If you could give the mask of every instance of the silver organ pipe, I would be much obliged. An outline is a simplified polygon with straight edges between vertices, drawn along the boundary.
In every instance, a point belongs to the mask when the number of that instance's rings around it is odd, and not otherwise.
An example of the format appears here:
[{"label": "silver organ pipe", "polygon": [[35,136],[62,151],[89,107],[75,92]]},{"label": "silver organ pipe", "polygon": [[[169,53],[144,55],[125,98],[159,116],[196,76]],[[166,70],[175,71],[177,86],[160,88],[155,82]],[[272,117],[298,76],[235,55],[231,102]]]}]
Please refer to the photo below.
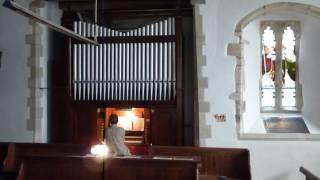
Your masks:
[{"label": "silver organ pipe", "polygon": [[144,83],[144,88],[145,92],[144,99],[146,101],[148,101],[149,97],[148,99],[149,93],[148,94],[149,84],[149,60],[148,53],[149,47],[149,43],[144,43],[143,54],[145,62],[144,73],[145,73],[144,81],[143,85]]},{"label": "silver organ pipe", "polygon": [[[103,76],[103,74],[104,70],[103,72],[103,67],[105,67],[104,63],[106,62],[102,60],[104,59],[104,57],[103,48],[104,44],[100,44],[99,47],[99,65],[100,63],[99,68],[99,95],[100,93],[99,99],[101,100],[105,100],[105,97],[103,92],[106,92],[103,89],[103,84],[102,82],[104,74]],[[103,36],[103,30],[101,26],[99,29],[98,27],[99,32],[99,36]]]},{"label": "silver organ pipe", "polygon": [[[145,101],[147,101],[151,98],[149,97],[150,91],[149,87],[150,81],[150,56],[149,51],[150,43],[146,43],[144,44],[145,46],[145,50],[144,54],[146,63],[145,70],[145,75],[146,73],[145,80],[145,92],[146,90],[145,95]],[[146,36],[150,36],[150,25],[147,25],[145,29]]]},{"label": "silver organ pipe", "polygon": [[111,49],[110,54],[111,52],[111,59],[110,57],[111,63],[110,69],[111,75],[110,73],[111,81],[110,80],[111,88],[111,95],[110,100],[114,100],[115,93],[114,92],[114,87],[115,73],[114,75],[115,71],[115,65],[114,61],[115,57],[115,46],[113,42],[111,45]]},{"label": "silver organ pipe", "polygon": [[[82,50],[83,44],[77,44],[78,50],[78,54],[77,59],[74,59],[74,61],[78,62],[76,67],[73,64],[73,71],[77,71],[77,81],[74,81],[73,85],[76,84],[77,84],[78,91],[77,92],[77,100],[83,100],[82,95],[82,63],[83,54]],[[78,22],[78,34],[82,35],[82,22]],[[73,45],[73,50],[75,50],[75,48]],[[74,56],[73,58],[75,58]]]},{"label": "silver organ pipe", "polygon": [[[90,86],[89,84],[88,95],[88,100],[93,100],[94,88],[94,77],[95,69],[94,71],[95,61],[94,63],[95,55],[95,46],[89,45],[88,46],[90,54],[88,58],[89,58],[88,66],[88,79]],[[91,24],[88,24],[89,28],[88,31],[89,37],[94,37],[92,36],[93,30]]]},{"label": "silver organ pipe", "polygon": [[[83,75],[82,73],[83,78],[82,83],[83,87],[83,91],[82,96],[83,94],[83,100],[86,100],[86,89],[87,81],[86,83],[87,78],[86,73],[86,66],[87,58],[86,54],[87,50],[87,44],[83,44],[83,49],[82,64],[82,71]],[[86,35],[86,23],[83,23],[83,35]]]},{"label": "silver organ pipe", "polygon": [[[154,49],[155,47],[154,56],[154,60],[155,78],[154,76],[155,83],[154,92],[155,100],[157,99],[158,95],[158,45],[159,45],[158,43],[154,43]],[[158,32],[159,28],[159,24],[157,21],[155,24],[154,30],[154,34],[156,37],[159,33]]]},{"label": "silver organ pipe", "polygon": [[[154,78],[154,68],[155,70],[154,61],[154,44],[152,41],[150,44],[150,71],[151,69],[150,76],[150,100],[153,101],[154,88],[153,88],[155,83]],[[150,27],[150,36],[154,36],[154,24],[151,24]]]},{"label": "silver organ pipe", "polygon": [[133,62],[134,64],[134,86],[133,90],[134,88],[134,93],[133,100],[138,100],[137,95],[138,97],[137,92],[137,81],[138,77],[137,79],[138,74],[137,67],[137,58],[138,60],[137,55],[137,43],[134,43],[134,56],[133,54],[134,58]]},{"label": "silver organ pipe", "polygon": [[95,37],[102,38],[119,38],[124,40],[118,41],[103,42],[96,46],[89,44],[77,43],[73,43],[72,78],[73,97],[75,101],[174,101],[176,90],[176,73],[175,40],[156,40],[126,41],[125,37],[150,37],[154,36],[159,39],[159,36],[172,37],[175,35],[175,25],[174,18],[171,17],[167,19],[124,32],[84,22],[74,22],[74,32],[91,38]]},{"label": "silver organ pipe", "polygon": [[[110,89],[111,85],[110,83],[111,79],[111,69],[110,71],[111,63],[111,44],[103,44],[105,45],[104,54],[105,52],[107,59],[106,57],[106,61],[105,59],[107,65],[106,70],[108,72],[105,72],[107,76],[103,79],[107,81],[105,83],[107,88],[106,89],[107,92],[104,92],[107,94],[106,99],[109,100],[111,99],[111,87]],[[108,62],[107,60],[108,58]],[[110,53],[107,53],[108,52]]]},{"label": "silver organ pipe", "polygon": [[98,69],[99,64],[98,60],[99,56],[99,46],[93,46],[93,69],[92,67],[93,71],[92,73],[93,75],[93,90],[94,90],[92,94],[93,98],[93,100],[97,100],[98,92],[98,87],[99,89],[98,85],[97,80],[98,82],[99,67]]},{"label": "silver organ pipe", "polygon": [[153,99],[153,89],[155,81],[154,80],[154,66],[155,68],[154,63],[154,43],[150,43],[150,98],[151,102]]},{"label": "silver organ pipe", "polygon": [[[77,95],[78,78],[77,73],[78,69],[77,66],[78,62],[77,64],[78,55],[77,57],[78,53],[78,46],[80,45],[76,44],[74,45],[73,58],[73,77],[74,83],[73,88],[74,86],[73,91],[74,89],[73,94],[73,96],[74,100],[78,100]],[[79,23],[78,22],[74,22],[74,31],[75,33],[79,33],[78,26]]]},{"label": "silver organ pipe", "polygon": [[[106,55],[107,57],[106,50],[106,45],[105,43],[100,45],[101,47],[100,51],[101,55],[102,66],[101,70],[102,74],[100,79],[100,83],[102,87],[102,92],[101,92],[103,97],[102,100],[105,101],[107,96],[106,82],[107,78],[106,79],[107,66]],[[102,37],[104,37],[106,36],[106,32],[103,27],[100,27],[100,33]]]},{"label": "silver organ pipe", "polygon": [[[134,65],[133,59],[134,61],[133,54],[134,50],[133,43],[130,43],[129,61],[130,65],[129,63],[130,73],[129,80],[130,84],[129,82],[130,94],[129,99],[132,100],[133,100],[133,93],[134,95],[133,88],[133,79],[134,81],[133,76],[134,78],[133,71],[134,67],[133,63]],[[133,36],[133,32],[131,30],[130,35],[131,36]]]},{"label": "silver organ pipe", "polygon": [[130,97],[130,58],[129,60],[130,56],[130,44],[128,43],[126,43],[126,85],[125,83],[126,87],[126,100],[131,100]]},{"label": "silver organ pipe", "polygon": [[[138,73],[137,80],[138,88],[137,95],[138,93],[137,97],[138,99],[136,100],[140,101],[142,100],[141,95],[141,83],[142,75],[141,77],[142,73],[141,75],[142,69],[142,64],[141,47],[141,43],[138,43],[137,52],[138,56],[137,61],[137,66],[138,70],[137,68]],[[141,37],[142,35],[142,29],[140,28],[138,28],[138,36]]]},{"label": "silver organ pipe", "polygon": [[[134,66],[134,89],[133,87],[134,92],[133,96],[133,100],[138,100],[137,95],[138,97],[137,92],[137,75],[138,77],[137,73],[138,75],[137,68],[137,43],[134,43],[134,52],[133,56],[134,58],[133,62]],[[136,28],[134,31],[134,36],[138,36],[138,31]]]},{"label": "silver organ pipe", "polygon": [[[123,53],[122,48],[122,43],[118,43],[118,48],[119,48],[117,52],[118,56],[117,61],[119,63],[118,66],[118,73],[117,71],[118,76],[117,80],[119,81],[117,83],[118,87],[118,95],[116,100],[121,100],[122,98],[122,80],[123,82],[122,75],[122,62],[123,56],[122,51]],[[123,36],[121,34],[121,32],[119,36]]]},{"label": "silver organ pipe", "polygon": [[[102,66],[100,62],[100,61],[102,58],[100,56],[100,45],[102,44],[99,44],[96,48],[96,52],[95,61],[96,65],[95,72],[96,70],[95,85],[95,89],[96,87],[95,91],[96,95],[95,93],[95,100],[97,100],[101,99],[101,94],[98,92],[101,92],[100,87],[100,67]],[[99,33],[97,25],[95,25],[95,37],[98,36],[102,36]]]},{"label": "silver organ pipe", "polygon": [[[119,61],[118,54],[119,51],[118,50],[119,44],[117,43],[116,45],[115,43],[115,47],[114,52],[115,56],[113,60],[115,61],[113,61],[114,63],[114,67],[116,68],[112,69],[114,72],[114,98],[113,100],[118,100],[119,93],[118,92],[118,83],[115,82],[118,80],[119,80],[118,73],[119,72],[118,65]],[[116,32],[116,36],[118,36],[117,34]]]},{"label": "silver organ pipe", "polygon": [[168,64],[167,65],[168,69],[167,67],[168,73],[167,71],[167,76],[168,92],[167,90],[168,94],[168,99],[172,99],[171,93],[172,85],[172,77],[171,79],[172,75],[171,77],[172,72],[171,63],[171,56],[172,52],[171,51],[172,47],[172,43],[169,42],[168,45],[168,49],[169,49],[171,50],[167,52],[167,53],[168,62],[167,60]]},{"label": "silver organ pipe", "polygon": [[[173,60],[171,61],[173,65],[172,70],[174,72],[176,71],[176,63],[174,59],[175,59],[175,45],[176,44],[172,43],[172,47],[173,51],[172,52],[173,54],[171,58]],[[172,73],[172,81],[173,87],[172,85],[173,95],[177,94],[176,93],[176,74],[177,73]]]},{"label": "silver organ pipe", "polygon": [[154,78],[155,82],[154,93],[155,98],[157,99],[158,95],[158,81],[159,83],[158,74],[158,56],[159,58],[158,53],[158,45],[160,44],[156,43],[154,45],[155,52],[154,50],[154,65],[155,73],[154,71],[155,75]]},{"label": "silver organ pipe", "polygon": [[[95,74],[94,79],[94,87],[95,91],[94,91],[95,93],[94,100],[97,100],[98,98],[99,92],[98,94],[99,88],[98,82],[99,72],[99,68],[100,64],[98,60],[100,59],[99,54],[99,46],[93,46],[93,47],[95,50],[94,59],[94,63],[95,67],[93,68],[95,73],[93,74]],[[97,31],[96,25],[94,25],[93,34],[94,38],[96,36],[98,36],[98,32]]]}]

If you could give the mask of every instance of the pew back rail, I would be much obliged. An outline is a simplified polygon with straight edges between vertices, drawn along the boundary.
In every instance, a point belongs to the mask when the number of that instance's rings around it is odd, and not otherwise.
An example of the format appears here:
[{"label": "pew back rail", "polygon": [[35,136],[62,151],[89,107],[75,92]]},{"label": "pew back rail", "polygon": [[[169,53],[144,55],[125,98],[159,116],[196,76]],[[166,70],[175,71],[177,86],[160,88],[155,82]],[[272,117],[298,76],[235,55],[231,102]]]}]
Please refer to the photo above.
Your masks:
[{"label": "pew back rail", "polygon": [[250,161],[249,156],[249,152],[247,149],[233,148],[221,148],[199,147],[174,146],[151,146],[149,149],[149,155],[157,155],[180,156],[198,156],[201,161],[200,176],[213,176],[215,177],[224,176],[237,179],[251,180]]}]

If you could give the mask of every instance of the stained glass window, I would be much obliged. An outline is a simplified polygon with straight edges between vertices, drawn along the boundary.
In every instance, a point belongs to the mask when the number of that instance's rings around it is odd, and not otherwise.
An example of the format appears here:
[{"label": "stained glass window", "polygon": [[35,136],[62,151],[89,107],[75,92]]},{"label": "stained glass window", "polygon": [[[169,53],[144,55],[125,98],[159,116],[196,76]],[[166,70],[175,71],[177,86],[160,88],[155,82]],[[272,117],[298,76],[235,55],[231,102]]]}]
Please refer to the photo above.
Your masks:
[{"label": "stained glass window", "polygon": [[296,73],[296,65],[295,44],[295,37],[294,32],[289,25],[284,31],[282,39],[282,65],[283,81],[282,88],[282,106],[287,107],[294,107],[296,104],[296,85],[295,81]]},{"label": "stained glass window", "polygon": [[261,105],[264,107],[274,107],[275,105],[275,67],[276,56],[275,47],[276,43],[275,38],[273,31],[270,26],[267,26],[262,36],[262,75],[261,84],[262,88],[261,95]]},{"label": "stained glass window", "polygon": [[[261,108],[271,107],[276,110],[285,109],[289,107],[297,107],[296,92],[296,77],[297,73],[296,62],[297,61],[296,54],[296,36],[294,31],[291,26],[281,21],[272,21],[269,26],[264,26],[261,37],[262,50],[261,75]],[[276,36],[274,31],[273,26],[277,28],[278,34],[281,33],[281,36]]]}]

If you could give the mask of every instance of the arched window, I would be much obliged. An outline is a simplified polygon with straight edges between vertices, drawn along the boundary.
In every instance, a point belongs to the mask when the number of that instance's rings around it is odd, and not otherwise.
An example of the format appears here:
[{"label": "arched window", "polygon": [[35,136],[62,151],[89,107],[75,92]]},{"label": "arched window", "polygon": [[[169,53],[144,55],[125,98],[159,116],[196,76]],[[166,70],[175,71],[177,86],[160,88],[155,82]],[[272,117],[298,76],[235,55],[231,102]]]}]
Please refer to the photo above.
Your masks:
[{"label": "arched window", "polygon": [[[320,43],[320,38],[318,35],[320,28],[320,12],[319,8],[305,4],[293,3],[273,3],[262,7],[255,10],[240,20],[237,25],[235,31],[235,35],[239,38],[239,42],[228,44],[227,55],[234,56],[236,61],[235,72],[235,93],[231,94],[230,98],[235,100],[237,129],[240,138],[287,139],[319,139],[320,131],[320,124],[319,120],[320,112],[318,108],[320,104],[318,93],[320,89],[320,84],[318,80],[320,76],[319,65],[319,60],[320,52],[317,48]],[[292,127],[300,127],[299,130]],[[314,11],[311,13],[304,13]]]},{"label": "arched window", "polygon": [[261,112],[297,111],[300,111],[302,98],[298,84],[297,54],[300,48],[296,45],[299,40],[299,36],[296,35],[300,33],[300,23],[297,21],[263,21],[261,24],[261,66],[260,89],[260,108]]}]

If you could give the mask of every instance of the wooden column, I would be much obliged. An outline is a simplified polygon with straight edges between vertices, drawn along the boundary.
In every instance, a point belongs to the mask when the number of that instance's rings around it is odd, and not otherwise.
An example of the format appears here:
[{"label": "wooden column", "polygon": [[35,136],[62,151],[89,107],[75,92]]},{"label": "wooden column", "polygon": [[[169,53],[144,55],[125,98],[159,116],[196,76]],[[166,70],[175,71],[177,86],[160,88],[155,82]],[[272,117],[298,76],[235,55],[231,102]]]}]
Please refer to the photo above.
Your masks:
[{"label": "wooden column", "polygon": [[183,97],[184,91],[183,86],[184,88],[183,81],[183,40],[182,23],[182,19],[180,6],[178,6],[177,9],[177,14],[175,23],[176,37],[176,84],[177,82],[176,89],[176,106],[177,116],[176,123],[177,129],[176,127],[177,132],[176,135],[177,133],[176,139],[177,145],[182,145],[183,141],[183,135],[182,137],[183,131],[182,132],[183,124]]}]

